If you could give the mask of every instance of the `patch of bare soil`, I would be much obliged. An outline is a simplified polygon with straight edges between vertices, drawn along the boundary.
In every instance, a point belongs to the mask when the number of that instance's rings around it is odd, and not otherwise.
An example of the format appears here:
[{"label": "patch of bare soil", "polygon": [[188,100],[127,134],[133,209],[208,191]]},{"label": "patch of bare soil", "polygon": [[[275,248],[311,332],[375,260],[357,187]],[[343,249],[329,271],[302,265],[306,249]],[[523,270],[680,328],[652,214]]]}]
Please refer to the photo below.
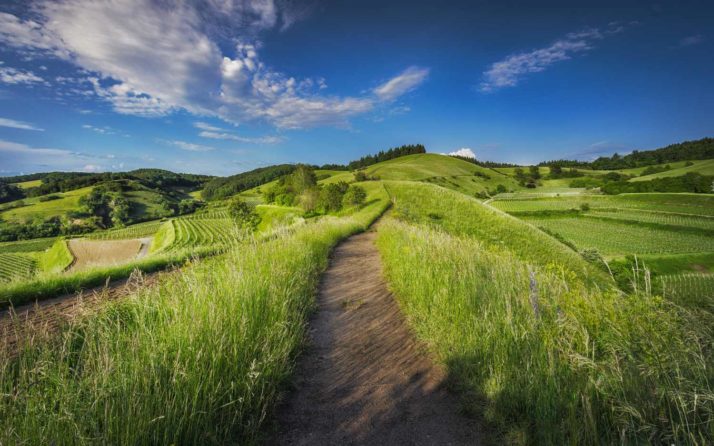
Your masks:
[{"label": "patch of bare soil", "polygon": [[445,373],[431,362],[422,345],[416,342],[382,277],[380,256],[374,244],[375,232],[368,232],[351,237],[337,247],[322,281],[318,298],[318,310],[311,321],[310,345],[298,364],[293,391],[278,411],[276,432],[266,444],[293,445],[470,445],[482,443],[478,422],[461,414],[456,397],[447,392],[444,385]]},{"label": "patch of bare soil", "polygon": [[36,342],[45,342],[65,324],[76,318],[81,317],[96,311],[106,302],[124,297],[136,292],[142,287],[153,286],[161,276],[171,272],[161,272],[148,275],[135,271],[129,278],[84,291],[65,295],[0,311],[0,349],[5,348],[12,354],[19,345],[30,345]]},{"label": "patch of bare soil", "polygon": [[141,239],[121,240],[101,240],[71,239],[68,245],[75,259],[68,271],[75,271],[97,266],[110,266],[125,263],[135,259],[139,256],[141,250],[145,243]]}]

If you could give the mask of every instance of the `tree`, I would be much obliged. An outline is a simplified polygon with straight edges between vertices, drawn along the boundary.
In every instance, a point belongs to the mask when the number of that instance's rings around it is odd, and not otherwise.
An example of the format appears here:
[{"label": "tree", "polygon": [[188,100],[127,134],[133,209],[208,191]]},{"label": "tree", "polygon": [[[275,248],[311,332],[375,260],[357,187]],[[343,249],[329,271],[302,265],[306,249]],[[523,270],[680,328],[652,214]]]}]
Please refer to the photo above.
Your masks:
[{"label": "tree", "polygon": [[256,229],[261,219],[260,217],[248,204],[238,197],[234,197],[229,203],[228,208],[229,213],[231,216],[241,228],[252,232]]},{"label": "tree", "polygon": [[368,177],[364,171],[358,171],[354,173],[354,176],[355,182],[363,182],[368,180]]},{"label": "tree", "polygon": [[7,184],[3,182],[0,182],[0,203],[3,203],[13,201],[24,198],[24,192],[18,187],[12,184]]},{"label": "tree", "polygon": [[500,193],[504,193],[508,191],[507,190],[506,187],[502,184],[498,184],[496,188],[496,192],[500,194]]},{"label": "tree", "polygon": [[541,178],[541,175],[538,166],[530,166],[529,169],[530,174],[531,178],[535,179],[536,180]]},{"label": "tree", "polygon": [[364,188],[360,186],[351,185],[344,194],[343,199],[343,204],[347,206],[356,206],[361,205],[366,201],[367,194]]},{"label": "tree", "polygon": [[319,207],[326,213],[339,211],[342,207],[343,190],[338,184],[331,183],[326,185],[320,190]]}]

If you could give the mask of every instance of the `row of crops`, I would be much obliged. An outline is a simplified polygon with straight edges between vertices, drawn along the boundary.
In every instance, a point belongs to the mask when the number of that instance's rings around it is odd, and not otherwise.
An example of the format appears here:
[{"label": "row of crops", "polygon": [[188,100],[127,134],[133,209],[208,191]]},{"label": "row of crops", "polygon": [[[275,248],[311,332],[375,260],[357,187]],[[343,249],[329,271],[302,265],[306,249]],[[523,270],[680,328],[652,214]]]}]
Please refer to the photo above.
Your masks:
[{"label": "row of crops", "polygon": [[236,230],[235,226],[231,220],[227,218],[182,218],[173,220],[171,223],[174,227],[174,239],[170,246],[171,249],[179,249],[196,246],[213,245],[223,244],[235,238]]},{"label": "row of crops", "polygon": [[594,248],[606,255],[611,256],[633,254],[658,254],[704,252],[714,252],[714,237],[706,233],[699,233],[662,229],[657,229],[647,226],[639,226],[615,220],[596,219],[584,217],[572,217],[570,218],[525,218],[530,222],[537,226],[558,234],[581,249]]},{"label": "row of crops", "polygon": [[670,213],[645,211],[623,210],[594,210],[586,213],[587,216],[593,216],[626,221],[648,223],[671,226],[677,226],[709,230],[714,230],[714,218],[708,217]]},{"label": "row of crops", "polygon": [[142,223],[126,227],[93,233],[87,236],[87,238],[98,240],[115,240],[139,238],[153,236],[161,226],[162,222],[158,221],[152,221],[150,222]]},{"label": "row of crops", "polygon": [[37,267],[37,262],[31,255],[20,253],[0,253],[0,282],[7,282],[24,279],[33,275]]},{"label": "row of crops", "polygon": [[592,209],[609,209],[614,210],[627,209],[655,211],[673,213],[679,213],[703,216],[714,216],[714,195],[698,194],[624,194],[615,196],[597,195],[575,195],[564,197],[549,197],[525,199],[519,196],[498,198],[492,201],[491,205],[506,212],[517,212],[560,211],[580,208],[585,205]]},{"label": "row of crops", "polygon": [[0,253],[25,253],[43,251],[51,247],[55,242],[57,238],[46,238],[26,240],[17,241],[0,243]]},{"label": "row of crops", "polygon": [[686,273],[681,274],[662,276],[660,279],[664,296],[673,300],[683,302],[692,302],[699,303],[714,309],[714,274],[706,274]]}]

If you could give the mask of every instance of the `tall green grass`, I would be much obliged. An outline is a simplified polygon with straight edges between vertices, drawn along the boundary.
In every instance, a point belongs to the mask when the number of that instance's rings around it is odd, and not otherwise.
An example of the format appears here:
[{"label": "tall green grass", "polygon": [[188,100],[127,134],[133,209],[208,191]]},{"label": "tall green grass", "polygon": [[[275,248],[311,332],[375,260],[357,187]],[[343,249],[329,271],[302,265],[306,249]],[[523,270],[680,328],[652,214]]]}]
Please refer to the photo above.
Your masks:
[{"label": "tall green grass", "polygon": [[489,246],[512,251],[520,258],[536,265],[545,266],[551,263],[556,263],[596,286],[609,289],[613,284],[603,271],[587,262],[576,252],[533,226],[457,192],[429,184],[406,182],[385,182],[386,187],[394,204],[395,214],[406,221],[442,228],[454,235],[477,238]]},{"label": "tall green grass", "polygon": [[47,273],[58,273],[63,271],[73,263],[74,257],[68,248],[67,241],[61,238],[60,238],[46,251],[39,255],[38,265],[41,271]]},{"label": "tall green grass", "polygon": [[[416,334],[448,369],[451,384],[459,391],[468,409],[485,417],[499,434],[501,442],[517,444],[711,444],[714,440],[714,361],[712,345],[714,321],[710,313],[687,310],[655,296],[625,295],[611,287],[593,287],[581,266],[572,267],[573,258],[561,254],[558,248],[543,242],[540,234],[511,224],[497,214],[484,214],[475,202],[470,205],[440,190],[399,190],[390,186],[397,208],[409,204],[410,213],[398,212],[380,226],[378,241],[387,279]],[[507,227],[514,231],[512,238],[505,232]]]},{"label": "tall green grass", "polygon": [[352,217],[330,217],[276,234],[264,241],[256,238],[235,245],[224,254],[198,263],[154,287],[108,305],[99,313],[75,323],[53,337],[53,342],[25,348],[15,358],[0,358],[0,444],[13,443],[42,444],[242,444],[256,441],[261,427],[272,408],[282,383],[291,371],[296,351],[304,339],[306,316],[314,304],[314,294],[321,271],[326,267],[329,251],[340,239],[364,229],[387,207],[384,199],[365,207]]}]

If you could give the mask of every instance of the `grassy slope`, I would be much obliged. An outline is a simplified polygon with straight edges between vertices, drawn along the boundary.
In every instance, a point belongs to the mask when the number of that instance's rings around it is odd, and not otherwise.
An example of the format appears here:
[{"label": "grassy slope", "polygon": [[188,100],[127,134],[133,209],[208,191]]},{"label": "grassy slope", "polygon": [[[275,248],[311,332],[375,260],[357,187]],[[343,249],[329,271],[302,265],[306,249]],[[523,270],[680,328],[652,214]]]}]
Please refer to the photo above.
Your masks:
[{"label": "grassy slope", "polygon": [[[512,177],[456,158],[437,154],[416,154],[402,157],[380,163],[368,167],[363,171],[368,175],[378,176],[382,180],[400,180],[429,182],[470,195],[489,189],[495,189],[498,184],[502,184],[509,190],[515,190],[520,188]],[[353,181],[355,175],[351,172],[343,172],[333,176],[324,182]],[[477,173],[490,177],[488,179],[474,175]]]},{"label": "grassy slope", "polygon": [[609,280],[602,272],[583,260],[579,254],[531,225],[480,203],[476,200],[455,192],[431,185],[406,182],[387,182],[386,187],[395,204],[395,213],[407,220],[440,227],[458,236],[475,237],[492,247],[511,250],[524,260],[544,268],[554,262],[566,269],[604,287],[609,286]]},{"label": "grassy slope", "polygon": [[64,271],[74,260],[74,258],[68,247],[67,242],[63,239],[59,239],[46,251],[39,257],[39,267],[42,272],[52,274]]},{"label": "grassy slope", "polygon": [[26,220],[43,220],[55,216],[61,216],[70,211],[75,211],[79,209],[79,200],[82,196],[87,195],[91,192],[92,187],[87,187],[67,192],[50,194],[62,197],[58,199],[42,202],[38,200],[42,197],[36,197],[24,199],[26,206],[8,210],[0,213],[0,218],[7,222],[13,222],[20,223]]},{"label": "grassy slope", "polygon": [[[709,176],[714,176],[714,160],[705,160],[703,161],[694,161],[692,166],[686,166],[682,163],[674,163],[670,164],[673,169],[662,172],[639,177],[631,179],[632,182],[643,181],[648,181],[657,178],[675,177],[683,175],[690,172],[694,172]],[[677,168],[674,164],[679,164],[682,166]]]},{"label": "grassy slope", "polygon": [[[587,285],[589,271],[578,266],[582,260],[552,243],[552,239],[520,222],[495,214],[474,201],[437,188],[400,183],[387,186],[395,202],[395,219],[389,219],[380,227],[379,243],[388,280],[412,326],[448,370],[451,381],[469,409],[483,415],[501,432],[501,442],[520,444],[578,444],[649,443],[704,444],[714,440],[714,391],[709,370],[714,362],[707,340],[713,338],[711,315],[692,313],[651,296],[623,296],[615,290],[605,291]],[[538,290],[534,309],[533,288]]]},{"label": "grassy slope", "polygon": [[22,189],[28,189],[40,186],[42,184],[42,180],[30,180],[32,181],[28,181],[17,183],[13,183],[14,185],[19,187]]}]

